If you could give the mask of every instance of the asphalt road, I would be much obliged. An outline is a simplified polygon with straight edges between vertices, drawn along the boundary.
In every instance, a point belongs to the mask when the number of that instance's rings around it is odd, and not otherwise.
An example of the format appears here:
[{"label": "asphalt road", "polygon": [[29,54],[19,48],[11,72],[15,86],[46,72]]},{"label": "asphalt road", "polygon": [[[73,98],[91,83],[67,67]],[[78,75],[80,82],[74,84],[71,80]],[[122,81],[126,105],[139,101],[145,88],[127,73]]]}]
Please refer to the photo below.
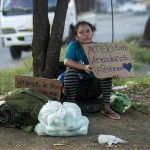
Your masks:
[{"label": "asphalt road", "polygon": [[[5,48],[0,45],[0,69],[8,67],[13,67],[17,65],[22,61],[20,60],[13,60],[11,57],[9,50],[9,48]],[[22,58],[26,58],[24,57],[31,55],[31,52],[23,52],[22,54]]]},{"label": "asphalt road", "polygon": [[[119,41],[124,40],[127,36],[135,34],[140,34],[144,32],[144,28],[147,20],[148,18],[148,14],[137,15],[127,14],[114,14],[114,41]],[[79,17],[79,20],[84,20],[89,21],[94,24],[96,25],[96,29],[97,29],[94,36],[93,41],[100,42],[111,42],[112,40],[112,25],[111,14],[107,14],[103,15],[101,14],[85,13]],[[0,68],[11,67],[15,66],[20,63],[20,59],[16,61],[12,59],[9,52],[9,48],[3,48],[0,42]],[[29,55],[31,55],[31,52],[23,52],[22,56],[23,58]]]},{"label": "asphalt road", "polygon": [[[141,14],[135,15],[131,13],[128,13],[124,14],[114,14],[114,41],[121,41],[123,40],[130,35],[140,34],[144,32],[145,25],[147,20],[148,20],[149,15],[147,14]],[[111,14],[93,14],[89,15],[87,14],[80,16],[80,20],[84,20],[89,21],[94,24],[95,24],[96,28],[96,31],[93,39],[97,42],[111,42],[112,40],[112,19]]]}]

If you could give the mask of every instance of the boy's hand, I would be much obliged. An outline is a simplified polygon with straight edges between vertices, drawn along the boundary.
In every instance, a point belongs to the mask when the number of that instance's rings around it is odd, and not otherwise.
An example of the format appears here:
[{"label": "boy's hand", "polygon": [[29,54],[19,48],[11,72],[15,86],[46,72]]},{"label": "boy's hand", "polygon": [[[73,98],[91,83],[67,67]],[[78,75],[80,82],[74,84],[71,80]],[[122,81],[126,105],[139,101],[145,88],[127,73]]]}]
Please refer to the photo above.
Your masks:
[{"label": "boy's hand", "polygon": [[85,65],[85,69],[84,69],[86,73],[90,74],[93,73],[92,68],[91,69],[90,65]]}]

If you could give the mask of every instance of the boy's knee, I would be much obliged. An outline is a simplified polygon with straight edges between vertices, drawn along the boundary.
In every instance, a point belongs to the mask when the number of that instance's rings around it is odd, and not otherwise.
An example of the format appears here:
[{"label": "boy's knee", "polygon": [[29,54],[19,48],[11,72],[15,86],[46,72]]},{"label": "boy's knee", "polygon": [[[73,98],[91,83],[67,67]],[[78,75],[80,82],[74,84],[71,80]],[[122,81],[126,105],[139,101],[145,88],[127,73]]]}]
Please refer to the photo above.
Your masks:
[{"label": "boy's knee", "polygon": [[66,71],[65,76],[77,76],[78,75],[77,70],[77,69],[72,68],[68,68]]}]

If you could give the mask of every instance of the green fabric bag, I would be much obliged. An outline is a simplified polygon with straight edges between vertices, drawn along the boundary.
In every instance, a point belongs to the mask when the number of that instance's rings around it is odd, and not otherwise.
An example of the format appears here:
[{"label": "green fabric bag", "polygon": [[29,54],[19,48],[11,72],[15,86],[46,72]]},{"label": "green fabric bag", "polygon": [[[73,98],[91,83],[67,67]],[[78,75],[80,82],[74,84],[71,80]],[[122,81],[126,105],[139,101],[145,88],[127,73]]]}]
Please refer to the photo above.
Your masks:
[{"label": "green fabric bag", "polygon": [[45,93],[37,91],[35,91],[28,89],[18,89],[14,91],[7,95],[4,99],[9,106],[15,111],[15,117],[18,119],[15,119],[15,123],[21,125],[35,125],[38,121],[38,115],[40,110],[45,103],[50,99]]},{"label": "green fabric bag", "polygon": [[118,92],[115,92],[117,93],[110,98],[112,98],[111,107],[114,111],[117,111],[115,112],[122,114],[120,113],[125,113],[127,109],[128,110],[131,106],[131,102],[130,98],[126,95]]}]

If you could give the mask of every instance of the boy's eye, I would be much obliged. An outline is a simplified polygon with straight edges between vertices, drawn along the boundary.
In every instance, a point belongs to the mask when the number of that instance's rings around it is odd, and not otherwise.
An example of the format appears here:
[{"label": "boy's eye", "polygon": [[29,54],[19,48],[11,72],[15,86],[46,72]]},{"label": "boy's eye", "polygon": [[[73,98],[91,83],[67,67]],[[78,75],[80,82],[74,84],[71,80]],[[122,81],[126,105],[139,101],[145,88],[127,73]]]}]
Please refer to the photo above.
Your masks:
[{"label": "boy's eye", "polygon": [[87,28],[86,33],[89,33],[91,31],[88,29]]},{"label": "boy's eye", "polygon": [[79,34],[82,34],[80,35],[84,34],[84,31],[80,31]]},{"label": "boy's eye", "polygon": [[84,31],[79,31],[78,34],[83,35],[85,33],[89,33],[91,31],[88,29]]}]

